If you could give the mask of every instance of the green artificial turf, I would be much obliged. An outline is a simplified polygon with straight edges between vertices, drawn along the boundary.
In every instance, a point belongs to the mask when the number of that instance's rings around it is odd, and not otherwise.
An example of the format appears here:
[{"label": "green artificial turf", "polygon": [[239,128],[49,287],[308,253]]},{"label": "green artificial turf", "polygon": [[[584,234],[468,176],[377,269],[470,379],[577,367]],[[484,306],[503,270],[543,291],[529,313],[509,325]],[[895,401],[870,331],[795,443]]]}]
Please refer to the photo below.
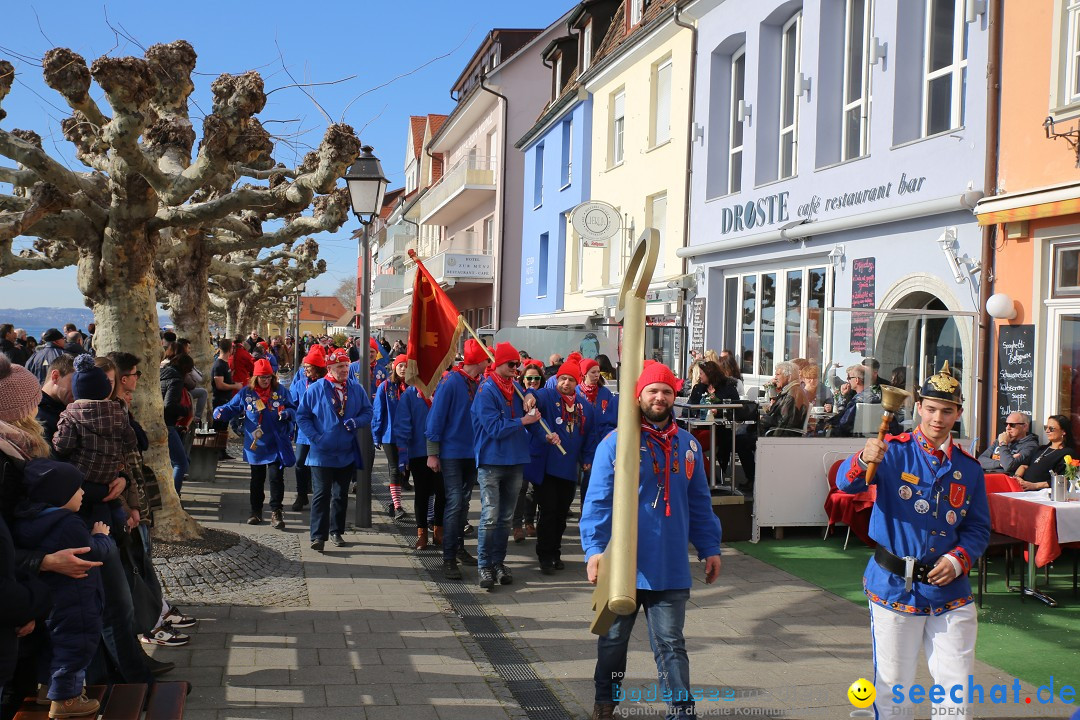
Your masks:
[{"label": "green artificial turf", "polygon": [[[1037,686],[1048,684],[1052,675],[1057,688],[1064,684],[1080,689],[1080,598],[1072,595],[1072,559],[1064,554],[1052,568],[1048,593],[1058,601],[1058,607],[1052,609],[1031,598],[1022,603],[1018,593],[1008,592],[1005,587],[1003,558],[991,558],[988,570],[988,586],[979,615],[979,630],[976,653],[978,659]],[[847,551],[843,549],[844,531],[841,527],[829,540],[823,542],[820,530],[788,529],[783,540],[763,537],[759,543],[742,542],[730,543],[736,549],[860,605],[867,603],[861,587],[862,573],[872,552],[852,536]],[[1046,583],[1040,568],[1040,588]],[[972,585],[976,582],[977,574],[973,572]],[[1014,571],[1013,584],[1018,581]]]}]

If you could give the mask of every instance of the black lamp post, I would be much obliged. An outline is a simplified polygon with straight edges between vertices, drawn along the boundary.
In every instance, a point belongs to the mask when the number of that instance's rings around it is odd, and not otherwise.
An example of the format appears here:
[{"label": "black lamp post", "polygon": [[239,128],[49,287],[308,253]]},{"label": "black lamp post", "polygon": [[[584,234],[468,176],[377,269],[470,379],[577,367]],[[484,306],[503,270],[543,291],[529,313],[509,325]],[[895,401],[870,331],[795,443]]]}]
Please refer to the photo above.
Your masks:
[{"label": "black lamp post", "polygon": [[[372,153],[372,146],[364,145],[361,149],[361,153],[347,172],[345,177],[350,195],[352,210],[363,227],[358,255],[361,261],[361,275],[359,287],[362,337],[365,343],[370,343],[370,274],[371,254],[368,227],[381,210],[388,181],[383,174],[381,163]],[[359,472],[354,520],[356,527],[371,528],[371,476],[375,450],[370,427],[360,429],[361,448],[363,453],[364,467],[358,468]],[[361,361],[361,383],[365,393],[370,388],[369,364]]]}]

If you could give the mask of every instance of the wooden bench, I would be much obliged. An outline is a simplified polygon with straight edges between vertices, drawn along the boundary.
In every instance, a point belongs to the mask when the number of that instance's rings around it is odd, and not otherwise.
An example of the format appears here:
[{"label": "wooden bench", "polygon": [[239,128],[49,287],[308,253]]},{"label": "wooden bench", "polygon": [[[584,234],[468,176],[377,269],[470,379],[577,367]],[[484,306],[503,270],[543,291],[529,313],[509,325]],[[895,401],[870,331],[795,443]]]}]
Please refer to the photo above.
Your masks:
[{"label": "wooden bench", "polygon": [[[146,684],[119,684],[111,686],[91,686],[86,688],[86,696],[102,703],[98,715],[103,720],[181,720],[189,687],[187,682],[156,682],[151,689]],[[15,716],[15,720],[48,720],[49,705],[38,705],[35,698],[26,698]]]}]

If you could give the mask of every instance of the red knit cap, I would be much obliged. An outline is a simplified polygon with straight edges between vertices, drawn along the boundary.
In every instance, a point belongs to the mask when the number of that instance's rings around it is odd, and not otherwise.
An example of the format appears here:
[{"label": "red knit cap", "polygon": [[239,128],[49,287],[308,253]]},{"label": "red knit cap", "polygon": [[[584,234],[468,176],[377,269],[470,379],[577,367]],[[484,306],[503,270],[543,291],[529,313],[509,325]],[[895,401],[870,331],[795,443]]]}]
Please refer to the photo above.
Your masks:
[{"label": "red knit cap", "polygon": [[267,359],[259,359],[254,363],[254,367],[252,373],[253,376],[273,376],[275,373],[271,364]]},{"label": "red knit cap", "polygon": [[303,359],[301,363],[317,367],[326,368],[326,362],[325,351],[321,345],[315,344],[309,351]]},{"label": "red knit cap", "polygon": [[566,362],[571,362],[580,363],[582,359],[581,353],[576,351],[569,353],[566,357]]},{"label": "red knit cap", "polygon": [[593,367],[599,367],[599,363],[593,359],[583,359],[580,363],[580,367],[583,378],[587,372]]},{"label": "red knit cap", "polygon": [[494,350],[494,366],[498,367],[505,363],[512,362],[520,362],[521,358],[519,352],[508,342],[503,342],[497,344]]},{"label": "red knit cap", "polygon": [[663,383],[669,385],[676,393],[682,388],[682,382],[676,378],[670,369],[665,364],[650,360],[645,361],[643,371],[636,384],[635,389],[635,395],[639,397],[646,386],[655,383]]},{"label": "red knit cap", "polygon": [[327,368],[331,365],[343,363],[348,364],[350,361],[348,351],[343,348],[335,348],[329,355],[326,360]]},{"label": "red knit cap", "polygon": [[394,367],[399,364],[408,362],[408,358],[406,354],[401,354],[396,356],[393,362]]},{"label": "red knit cap", "polygon": [[369,348],[377,351],[380,350],[378,343],[375,338],[371,337],[369,340]]},{"label": "red knit cap", "polygon": [[556,374],[556,378],[566,375],[573,377],[576,382],[580,384],[582,379],[582,372],[578,363],[568,360],[561,365]]},{"label": "red knit cap", "polygon": [[523,370],[529,366],[534,366],[540,370],[542,376],[545,367],[544,363],[538,359],[531,358],[523,362],[522,368]]},{"label": "red knit cap", "polygon": [[482,345],[477,340],[470,338],[465,342],[464,351],[464,364],[471,365],[486,363],[488,361],[488,357]]}]

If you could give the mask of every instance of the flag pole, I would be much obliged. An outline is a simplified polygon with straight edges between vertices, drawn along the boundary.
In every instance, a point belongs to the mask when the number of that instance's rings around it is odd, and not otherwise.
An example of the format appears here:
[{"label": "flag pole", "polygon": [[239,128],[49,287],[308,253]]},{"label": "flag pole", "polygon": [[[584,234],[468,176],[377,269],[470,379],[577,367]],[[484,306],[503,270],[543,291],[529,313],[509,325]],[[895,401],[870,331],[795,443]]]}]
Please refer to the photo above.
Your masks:
[{"label": "flag pole", "polygon": [[[494,357],[491,351],[482,340],[464,317],[464,315],[459,315],[461,321],[466,329],[483,349],[490,361],[494,364]],[[550,435],[552,432],[542,417],[539,422],[546,435]],[[524,404],[525,398],[520,388],[514,383],[511,384],[518,396]],[[555,445],[563,455],[566,455],[566,451],[561,444]]]}]

